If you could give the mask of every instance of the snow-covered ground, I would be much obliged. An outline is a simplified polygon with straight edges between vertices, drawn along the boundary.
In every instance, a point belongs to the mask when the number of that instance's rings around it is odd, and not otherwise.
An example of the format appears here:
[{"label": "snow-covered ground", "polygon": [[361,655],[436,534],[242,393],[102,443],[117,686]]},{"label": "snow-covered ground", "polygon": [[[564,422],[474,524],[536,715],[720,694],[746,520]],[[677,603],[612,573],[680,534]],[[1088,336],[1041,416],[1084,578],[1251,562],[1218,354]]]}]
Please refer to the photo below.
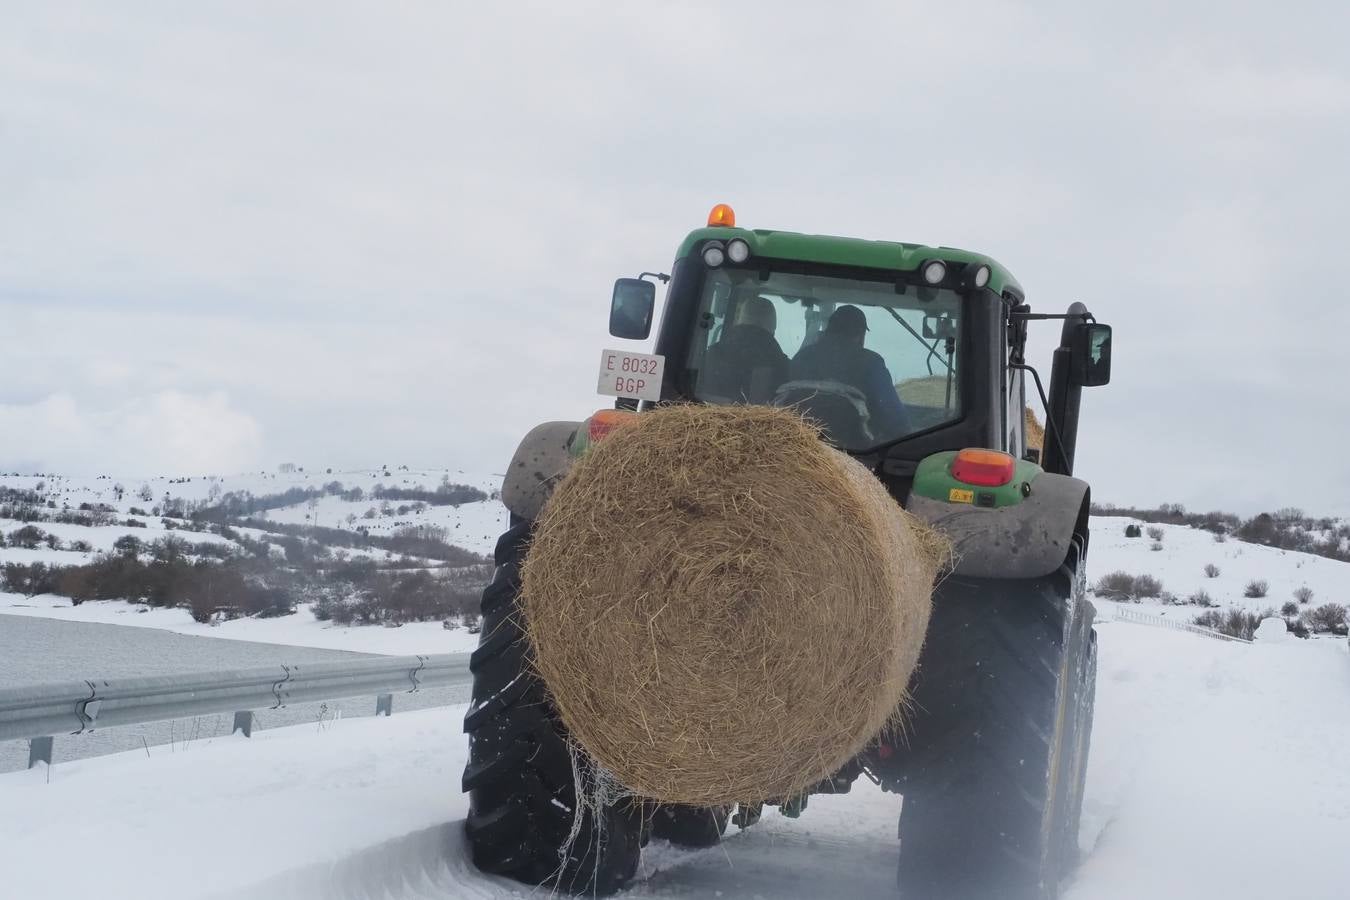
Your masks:
[{"label": "snow-covered ground", "polygon": [[[467,804],[457,787],[467,748],[461,730],[463,706],[258,733],[253,739],[221,738],[172,751],[163,747],[0,776],[0,864],[5,896],[36,898],[90,897],[183,900],[199,897],[308,898],[481,898],[542,896],[514,883],[483,877],[468,862],[460,831]],[[1341,898],[1350,882],[1350,661],[1344,641],[1262,641],[1248,647],[1120,621],[1100,626],[1101,662],[1096,719],[1082,836],[1087,859],[1068,890],[1067,900],[1130,898]],[[809,898],[893,895],[898,799],[861,780],[850,795],[813,797],[801,820],[768,813],[762,823],[708,851],[686,852],[655,842],[648,850],[631,896]]]},{"label": "snow-covered ground", "polygon": [[[119,519],[134,518],[148,526],[144,529],[116,525],[95,528],[41,522],[33,524],[47,532],[57,534],[63,541],[86,540],[97,550],[109,550],[117,537],[131,532],[147,542],[163,537],[166,532],[159,516],[130,514],[132,508],[148,512],[168,499],[202,504],[227,493],[248,492],[258,497],[295,489],[320,489],[336,480],[347,490],[359,487],[367,496],[380,484],[387,488],[435,490],[444,480],[477,488],[490,496],[501,488],[502,475],[449,468],[420,470],[380,469],[327,472],[322,470],[181,478],[133,478],[0,475],[0,486],[29,491],[39,487],[60,507],[77,510],[81,503],[104,504],[116,510]],[[317,498],[312,507],[308,501],[263,511],[256,517],[284,524],[317,526],[354,531],[362,527],[373,535],[388,535],[403,527],[425,525],[445,527],[449,542],[476,553],[490,553],[506,522],[505,508],[495,500],[396,512],[400,506],[412,506],[412,501],[387,501],[394,512],[383,514],[384,502],[370,497],[352,502],[330,495]],[[67,551],[27,550],[0,547],[0,561],[78,564],[88,556]],[[189,541],[230,542],[216,536],[175,530],[169,533]],[[24,524],[0,518],[0,531],[9,532]],[[373,510],[373,518],[363,518]]]},{"label": "snow-covered ground", "polygon": [[[257,497],[297,488],[320,489],[334,481],[369,494],[377,487],[434,490],[444,481],[478,488],[493,498],[501,485],[501,475],[449,469],[411,470],[396,468],[332,472],[324,470],[183,478],[69,478],[58,476],[0,476],[0,486],[28,491],[39,489],[60,508],[78,509],[81,504],[105,504],[113,508],[119,521],[133,519],[146,527],[38,522],[34,526],[60,539],[60,549],[0,546],[0,562],[70,566],[89,562],[97,553],[112,551],[115,540],[129,533],[147,544],[170,535],[191,545],[204,544],[229,545],[234,542],[217,535],[166,527],[161,516],[132,514],[130,509],[149,511],[167,499],[201,503],[229,492],[247,491]],[[406,624],[398,628],[367,626],[343,627],[315,620],[307,604],[301,604],[293,615],[268,619],[239,619],[208,626],[194,622],[186,610],[154,608],[117,601],[87,602],[75,607],[68,599],[49,596],[29,598],[0,591],[0,613],[165,629],[180,633],[277,644],[389,654],[458,652],[475,647],[478,638],[461,628],[446,630],[437,622]],[[395,512],[412,501],[388,501],[392,514],[382,514],[385,502],[368,498],[355,503],[329,495],[260,513],[257,517],[282,524],[311,525],[353,531],[360,527],[375,535],[387,535],[407,526],[444,527],[448,542],[478,554],[490,554],[507,521],[506,509],[497,499]],[[369,556],[380,562],[412,559],[384,551],[339,548],[348,557]],[[11,534],[26,523],[0,518],[0,533]],[[254,540],[268,535],[264,530],[235,529]],[[77,540],[89,544],[89,552],[69,549]]]},{"label": "snow-covered ground", "polygon": [[[1096,516],[1091,519],[1090,582],[1118,569],[1132,575],[1152,575],[1160,579],[1164,589],[1183,601],[1196,591],[1206,591],[1218,606],[1239,608],[1258,612],[1272,608],[1278,612],[1283,604],[1294,599],[1294,590],[1305,586],[1313,591],[1310,607],[1330,602],[1350,605],[1350,564],[1310,554],[1267,547],[1230,538],[1219,544],[1209,532],[1184,526],[1147,524],[1128,517]],[[1139,524],[1144,528],[1161,528],[1164,533],[1160,551],[1150,549],[1154,541],[1146,535],[1128,539],[1124,534],[1127,524]],[[1194,607],[1163,607],[1155,601],[1144,601],[1145,611],[1189,619],[1201,611]],[[1269,583],[1265,598],[1248,598],[1243,595],[1246,585],[1256,579]],[[1221,572],[1214,578],[1206,577],[1206,564],[1216,565]]]},{"label": "snow-covered ground", "polygon": [[[317,620],[307,604],[300,604],[292,615],[273,618],[240,618],[209,625],[195,622],[186,609],[155,608],[118,601],[88,601],[74,607],[68,599],[47,595],[30,598],[0,591],[0,615],[21,615],[60,620],[156,628],[181,634],[293,646],[393,655],[469,652],[477,646],[478,636],[461,627],[447,629],[439,622],[414,622],[395,627],[369,626],[343,626]],[[99,672],[76,673],[95,676]]]}]

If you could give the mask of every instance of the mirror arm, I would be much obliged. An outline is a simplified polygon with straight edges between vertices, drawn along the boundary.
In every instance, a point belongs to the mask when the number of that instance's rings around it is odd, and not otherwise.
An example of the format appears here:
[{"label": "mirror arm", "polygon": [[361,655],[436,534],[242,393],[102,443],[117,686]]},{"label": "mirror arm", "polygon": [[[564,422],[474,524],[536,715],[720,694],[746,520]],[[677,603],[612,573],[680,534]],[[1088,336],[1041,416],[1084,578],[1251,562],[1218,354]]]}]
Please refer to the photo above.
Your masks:
[{"label": "mirror arm", "polygon": [[1097,320],[1090,312],[1083,313],[1063,314],[1020,312],[1015,311],[1009,314],[1010,319],[1023,321],[1038,320],[1079,320],[1096,324]]},{"label": "mirror arm", "polygon": [[1053,439],[1062,456],[1064,452],[1063,442],[1060,438],[1059,429],[1051,413],[1050,405],[1037,370],[1032,366],[1025,364],[1009,364],[1010,369],[1029,372],[1032,376],[1042,403],[1046,418],[1045,429],[1047,437]]},{"label": "mirror arm", "polygon": [[660,280],[661,283],[668,284],[671,278],[670,274],[663,273],[643,272],[637,277],[640,279],[651,277]]}]

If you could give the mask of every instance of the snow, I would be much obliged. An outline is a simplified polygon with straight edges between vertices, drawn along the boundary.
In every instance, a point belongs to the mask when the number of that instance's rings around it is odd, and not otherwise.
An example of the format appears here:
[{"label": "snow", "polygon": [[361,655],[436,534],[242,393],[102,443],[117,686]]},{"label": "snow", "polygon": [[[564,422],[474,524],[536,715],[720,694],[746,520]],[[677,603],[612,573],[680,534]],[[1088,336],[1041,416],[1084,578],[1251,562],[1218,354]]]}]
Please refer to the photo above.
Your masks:
[{"label": "snow", "polygon": [[[1215,542],[1210,532],[1178,525],[1151,525],[1129,517],[1093,516],[1091,522],[1091,542],[1089,552],[1092,580],[1119,569],[1133,575],[1149,574],[1160,578],[1164,588],[1183,601],[1195,591],[1204,590],[1222,607],[1233,607],[1258,612],[1272,608],[1278,611],[1298,587],[1310,587],[1314,593],[1310,606],[1331,602],[1350,604],[1350,564],[1310,554],[1267,547],[1230,538],[1222,543]],[[1152,551],[1150,537],[1126,538],[1123,530],[1131,523],[1163,529],[1162,550]],[[1270,588],[1265,598],[1244,598],[1245,585],[1254,580],[1265,580]],[[1199,610],[1193,607],[1173,608],[1173,615],[1194,616]],[[1219,567],[1221,573],[1215,578],[1206,577],[1204,567],[1211,563]]]},{"label": "snow", "polygon": [[[96,553],[112,551],[115,540],[130,533],[147,544],[170,535],[189,544],[231,545],[232,541],[214,534],[166,528],[162,517],[130,515],[131,507],[148,510],[166,497],[200,503],[221,492],[247,491],[258,497],[298,487],[316,489],[334,481],[369,493],[376,486],[433,490],[445,480],[478,488],[491,496],[500,489],[502,476],[454,469],[318,471],[181,478],[133,478],[0,475],[0,486],[31,491],[41,484],[47,497],[75,511],[83,503],[113,506],[119,519],[135,519],[147,527],[98,526],[45,522],[31,524],[58,537],[66,548],[74,541],[87,541],[93,552],[76,552],[69,549],[0,547],[0,562],[65,566],[88,563]],[[397,655],[470,651],[477,645],[477,637],[460,628],[445,630],[439,622],[410,623],[394,629],[374,626],[340,626],[315,620],[308,604],[301,604],[292,616],[268,619],[240,619],[208,626],[194,622],[186,610],[153,608],[119,601],[90,601],[74,607],[68,599],[46,596],[31,598],[0,592],[0,615],[17,614],[78,621],[164,629],[178,633],[277,644]],[[349,504],[337,496],[325,495],[312,508],[307,501],[262,512],[258,517],[284,524],[314,525],[351,530],[361,526],[374,535],[390,534],[405,526],[431,525],[446,528],[449,542],[475,553],[490,555],[509,515],[498,499],[451,506],[428,506],[424,511],[365,519],[359,517],[383,502],[369,499]],[[349,558],[369,556],[379,561],[412,559],[383,551],[339,548]],[[0,518],[0,532],[10,534],[27,523]],[[269,534],[261,529],[241,528],[236,531],[255,540]],[[153,499],[147,502],[138,496],[142,485],[149,486]],[[125,489],[119,501],[113,488],[120,484]],[[393,507],[412,504],[407,501],[389,501]],[[351,514],[359,516],[353,525],[345,520]]]},{"label": "snow", "polygon": [[[0,776],[0,864],[7,895],[28,898],[321,898],[528,897],[531,889],[475,872],[460,836],[467,801],[457,788],[466,752],[461,706],[277,730],[88,760]],[[1350,882],[1350,789],[1350,658],[1343,640],[1237,644],[1116,621],[1101,626],[1099,694],[1082,834],[1087,859],[1067,890],[1066,900],[1130,898],[1340,898]],[[803,817],[794,821],[769,810],[760,824],[708,851],[683,851],[653,841],[629,897],[841,897],[893,895],[900,799],[860,780],[849,795],[812,797]]]},{"label": "snow", "polygon": [[[319,489],[336,480],[348,490],[359,487],[368,495],[377,485],[393,488],[433,490],[444,480],[480,489],[490,496],[500,490],[503,475],[452,469],[397,470],[306,471],[193,477],[189,480],[173,478],[82,478],[0,475],[0,486],[32,491],[41,483],[47,497],[74,510],[82,503],[105,504],[115,509],[120,519],[134,518],[149,526],[145,529],[110,526],[97,528],[44,522],[32,523],[46,532],[57,534],[64,541],[86,539],[98,550],[109,550],[116,538],[130,532],[149,542],[164,536],[165,531],[159,516],[131,516],[132,507],[148,511],[167,497],[198,503],[207,501],[215,494],[247,491],[256,496],[280,493],[292,488]],[[372,535],[386,535],[406,526],[429,525],[443,527],[449,532],[449,542],[476,553],[489,554],[506,525],[507,513],[501,503],[493,500],[450,506],[430,506],[422,512],[362,519],[367,510],[379,510],[383,501],[367,498],[358,502],[346,502],[337,496],[325,495],[312,507],[306,501],[261,512],[256,517],[285,524],[310,525],[348,530],[364,528]],[[230,543],[221,537],[174,530],[170,533],[186,540]],[[10,548],[0,548],[0,561],[49,561],[49,558],[20,560]],[[70,565],[83,561],[78,553],[50,560]],[[25,524],[0,519],[0,530],[7,533]],[[139,495],[142,485],[149,486],[152,499],[146,502]],[[388,501],[393,508],[412,505],[411,501]],[[115,485],[125,488],[121,499],[116,498]]]},{"label": "snow", "polygon": [[30,597],[0,591],[0,621],[7,615],[21,615],[52,619],[161,629],[181,634],[274,644],[390,655],[407,655],[470,652],[477,647],[478,636],[460,627],[447,629],[439,622],[414,622],[395,627],[369,626],[343,626],[315,619],[308,604],[300,604],[292,615],[270,618],[241,618],[210,625],[195,622],[186,609],[158,608],[118,601],[87,601],[76,606],[69,599],[47,595]]},{"label": "snow", "polygon": [[1267,617],[1260,622],[1254,634],[1254,639],[1263,642],[1286,642],[1299,639],[1289,631],[1284,620],[1278,617]]}]

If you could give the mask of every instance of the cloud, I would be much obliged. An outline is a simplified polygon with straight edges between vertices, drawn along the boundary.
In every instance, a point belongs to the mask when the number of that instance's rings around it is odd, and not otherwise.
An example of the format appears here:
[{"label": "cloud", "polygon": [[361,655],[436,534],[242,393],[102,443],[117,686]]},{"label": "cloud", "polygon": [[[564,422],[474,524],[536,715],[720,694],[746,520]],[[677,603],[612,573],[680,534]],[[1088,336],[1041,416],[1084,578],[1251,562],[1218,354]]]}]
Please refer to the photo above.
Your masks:
[{"label": "cloud", "polygon": [[[1117,329],[1115,383],[1086,393],[1079,457],[1097,497],[1127,504],[1186,495],[1191,505],[1238,503],[1207,459],[1261,475],[1262,490],[1313,511],[1326,507],[1325,488],[1268,461],[1276,441],[1250,439],[1254,414],[1302,446],[1342,446],[1350,437],[1340,341],[1350,322],[1335,274],[1350,189],[1345,5],[1329,3],[1271,29],[1268,4],[1183,5],[1146,1],[1109,9],[1052,1],[1042,4],[950,2],[937,17],[915,3],[843,3],[820,12],[764,2],[676,9],[590,4],[31,4],[10,13],[0,40],[0,210],[0,404],[25,432],[0,431],[0,458],[82,468],[226,468],[229,460],[360,466],[388,460],[500,469],[521,433],[539,420],[581,416],[605,403],[592,392],[611,279],[669,267],[672,250],[715,201],[731,201],[745,225],[984,249],[1011,267],[1041,313],[1081,300]],[[1031,361],[1046,369],[1055,326],[1033,328]],[[121,427],[133,420],[171,442]]]},{"label": "cloud", "polygon": [[236,472],[258,465],[263,431],[252,417],[233,408],[223,393],[192,395],[170,390],[131,398],[110,408],[83,409],[70,394],[59,393],[27,405],[0,405],[0,470],[20,469],[78,474],[118,474],[135,475]]}]

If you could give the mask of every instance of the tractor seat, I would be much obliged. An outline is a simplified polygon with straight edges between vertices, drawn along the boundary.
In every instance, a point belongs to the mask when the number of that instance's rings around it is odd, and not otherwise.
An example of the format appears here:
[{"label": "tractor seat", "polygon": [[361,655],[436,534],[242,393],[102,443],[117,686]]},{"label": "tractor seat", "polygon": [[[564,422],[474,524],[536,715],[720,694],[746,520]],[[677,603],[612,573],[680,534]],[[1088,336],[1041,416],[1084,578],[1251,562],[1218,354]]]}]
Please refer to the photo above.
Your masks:
[{"label": "tractor seat", "polygon": [[858,449],[870,446],[874,442],[869,427],[869,412],[864,394],[858,388],[837,381],[823,380],[793,380],[780,386],[773,399],[773,406],[792,408],[819,426],[831,442],[841,447]]}]

